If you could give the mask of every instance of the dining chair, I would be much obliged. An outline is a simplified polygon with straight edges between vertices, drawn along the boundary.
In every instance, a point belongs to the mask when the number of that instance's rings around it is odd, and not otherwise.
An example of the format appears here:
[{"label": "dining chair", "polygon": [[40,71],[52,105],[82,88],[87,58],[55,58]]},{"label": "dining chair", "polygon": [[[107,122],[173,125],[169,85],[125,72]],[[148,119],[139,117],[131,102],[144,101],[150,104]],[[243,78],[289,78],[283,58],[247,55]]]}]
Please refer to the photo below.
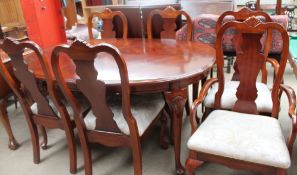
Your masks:
[{"label": "dining chair", "polygon": [[[259,93],[256,102],[258,109],[260,113],[270,115],[272,111],[273,104],[272,101],[267,101],[267,96],[270,96],[270,88],[267,84],[267,73],[266,64],[263,64],[261,71],[261,82],[257,82],[256,86]],[[237,64],[237,57],[234,66],[234,73],[232,77],[231,81],[225,81],[224,85],[226,90],[224,92],[221,98],[222,108],[224,109],[231,110],[233,106],[237,99],[236,96],[236,92],[239,85],[240,75],[239,70]],[[272,21],[270,17],[267,13],[259,11],[252,11],[247,8],[242,8],[239,12],[230,11],[224,12],[218,19],[216,26],[217,35],[223,25],[223,20],[227,17],[234,17],[235,21],[239,21],[241,22],[253,16],[257,17],[261,20],[264,18],[267,23]],[[267,30],[263,42],[262,40],[263,46],[263,54],[265,58],[265,62],[270,63],[274,69],[274,77],[277,73],[279,68],[279,63],[275,59],[267,57],[270,50],[272,34],[272,30]],[[206,97],[204,102],[205,110],[203,115],[203,119],[213,110],[215,102],[215,95],[219,87],[218,83],[215,83],[210,90]],[[234,56],[238,57],[237,56],[236,47],[238,45],[237,40],[241,37],[241,33],[234,35],[233,42],[235,49]],[[226,33],[231,33],[238,32],[232,29],[228,29]],[[230,18],[229,21],[234,20]]]},{"label": "dining chair", "polygon": [[[9,97],[14,96],[15,98],[15,106],[17,109],[17,102],[16,98],[13,93],[11,89],[2,76],[0,78],[0,120],[3,125],[5,130],[7,134],[9,139],[8,144],[9,149],[14,150],[16,150],[19,146],[19,144],[15,138],[9,121],[7,108],[8,106]],[[12,72],[12,67],[10,63],[5,63],[3,64],[7,67],[8,71]],[[1,63],[3,61],[2,58],[3,54],[1,52],[0,55],[0,59]]]},{"label": "dining chair", "polygon": [[[267,22],[272,22],[272,20],[270,16],[266,13],[262,11],[253,11],[246,7],[242,8],[237,12],[233,11],[227,11],[220,15],[220,16],[217,21],[216,26],[216,33],[217,33],[225,21],[232,20],[239,21],[243,21],[252,16],[262,17]],[[263,82],[267,83],[267,73],[266,66],[263,66],[263,68],[261,71],[263,72],[262,77]],[[238,80],[239,76],[236,68],[236,60],[234,64],[234,69],[235,71],[233,75],[232,80]],[[226,58],[231,58],[233,59],[236,55],[236,53],[234,52],[225,52],[224,54],[228,57]],[[268,38],[267,36],[265,44],[270,44],[271,42],[271,31],[268,32],[270,32]],[[267,58],[268,62],[272,64],[276,63],[276,60],[271,58]],[[230,30],[226,32],[232,33],[235,32]],[[229,62],[230,62],[230,60],[228,60],[228,65],[226,66],[231,66]],[[233,19],[231,18],[229,17],[233,17]],[[267,55],[268,57],[268,53],[266,53]],[[270,51],[268,50],[267,50],[268,52]],[[232,63],[233,61],[233,60],[231,61]],[[235,42],[237,41],[232,41]]]},{"label": "dining chair", "polygon": [[[193,175],[196,168],[200,166],[203,162],[212,162],[224,165],[234,169],[255,171],[265,174],[285,175],[287,170],[290,166],[290,158],[297,132],[296,103],[296,97],[293,89],[281,83],[289,52],[288,48],[289,38],[286,30],[279,24],[273,22],[265,23],[254,17],[251,17],[242,22],[234,21],[228,22],[222,26],[218,32],[216,43],[217,78],[209,79],[204,85],[198,97],[193,104],[190,116],[191,126],[191,136],[187,143],[188,148],[190,151],[186,163],[186,170],[188,175]],[[280,65],[271,93],[266,96],[266,102],[272,101],[273,106],[271,116],[267,116],[259,115],[260,111],[256,103],[257,96],[262,93],[256,88],[256,79],[266,59],[261,50],[261,37],[269,30],[275,30],[281,33],[284,45],[282,51]],[[234,28],[241,36],[236,47],[238,63],[238,67],[240,74],[240,82],[236,92],[236,101],[231,110],[224,110],[222,100],[223,94],[226,89],[225,84],[223,68],[224,64],[222,42],[224,33],[230,28]],[[289,105],[289,110],[288,114],[292,121],[292,129],[288,137],[287,142],[282,133],[281,126],[278,120],[279,106],[280,102],[279,97],[280,91],[284,91],[288,97]],[[215,83],[219,83],[219,88],[215,95],[215,102],[214,109],[203,122],[196,117],[197,108],[204,100],[209,89]]]},{"label": "dining chair", "polygon": [[[111,45],[107,44],[101,44],[92,46],[82,41],[77,40],[69,46],[58,46],[52,51],[51,63],[54,74],[61,89],[74,111],[74,118],[77,128],[83,154],[85,167],[85,175],[92,175],[92,162],[90,146],[93,143],[100,144],[111,147],[127,147],[132,150],[134,167],[134,174],[138,175],[142,174],[141,142],[157,122],[161,121],[160,143],[162,147],[166,148],[167,144],[164,139],[166,124],[166,115],[162,114],[165,103],[163,96],[159,94],[130,95],[130,90],[127,67],[124,59],[118,49]],[[61,54],[66,54],[72,59],[76,67],[76,74],[78,78],[75,81],[77,89],[87,98],[91,105],[91,111],[83,119],[81,107],[67,85],[65,80],[62,74],[60,66]],[[98,73],[100,76],[100,70],[98,66],[101,59],[106,59],[106,54],[110,60],[114,60],[119,70],[119,89],[114,93],[110,92],[104,81],[97,79]]]},{"label": "dining chair", "polygon": [[102,12],[101,13],[95,12],[90,14],[88,18],[88,27],[89,39],[94,39],[93,34],[93,30],[92,32],[93,26],[93,22],[92,22],[94,17],[97,17],[104,22],[103,23],[101,34],[101,37],[104,38],[116,38],[117,36],[117,35],[114,29],[113,21],[115,17],[119,17],[121,19],[123,28],[123,34],[121,35],[123,39],[127,39],[128,31],[128,25],[126,16],[120,11],[112,11],[108,8],[107,8]]},{"label": "dining chair", "polygon": [[170,6],[169,6],[164,9],[165,10],[156,9],[151,11],[148,17],[147,22],[147,31],[148,39],[152,39],[153,37],[152,27],[153,19],[154,16],[157,15],[161,16],[161,17],[163,21],[163,31],[161,31],[160,36],[160,38],[167,39],[176,39],[176,35],[177,27],[176,22],[177,18],[181,16],[182,14],[186,19],[187,29],[187,40],[190,41],[192,40],[192,26],[193,26],[191,17],[184,11],[180,10],[176,10],[176,9]]},{"label": "dining chair", "polygon": [[[73,131],[75,125],[73,121],[70,117],[72,111],[68,108],[67,110],[65,106],[61,94],[54,84],[52,74],[49,73],[49,68],[48,63],[44,59],[43,53],[38,45],[31,41],[19,42],[9,38],[0,43],[0,48],[10,57],[13,70],[13,72],[9,72],[2,62],[0,64],[0,71],[5,80],[16,95],[23,110],[30,131],[33,148],[33,162],[36,164],[40,163],[40,155],[39,140],[38,127],[43,137],[41,144],[42,149],[47,149],[47,134],[45,128],[54,129],[61,129],[65,131],[66,136],[70,162],[70,172],[74,174],[77,170],[77,160],[75,143],[75,139]],[[31,71],[26,63],[25,55],[28,50],[33,52],[38,60],[47,81],[46,86],[42,86],[43,83],[38,80]]]}]

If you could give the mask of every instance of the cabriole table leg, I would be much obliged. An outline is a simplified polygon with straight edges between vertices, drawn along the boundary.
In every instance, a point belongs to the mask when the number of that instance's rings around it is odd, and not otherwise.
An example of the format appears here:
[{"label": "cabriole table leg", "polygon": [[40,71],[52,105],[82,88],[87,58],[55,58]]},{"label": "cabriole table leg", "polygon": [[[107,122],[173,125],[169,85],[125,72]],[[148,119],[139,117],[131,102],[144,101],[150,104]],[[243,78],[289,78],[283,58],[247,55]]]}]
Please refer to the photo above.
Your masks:
[{"label": "cabriole table leg", "polygon": [[181,138],[182,120],[184,108],[188,97],[187,92],[187,88],[183,88],[185,89],[181,89],[172,91],[168,91],[164,93],[165,99],[170,109],[171,113],[171,119],[173,120],[172,124],[173,130],[173,137],[174,147],[175,157],[176,173],[179,174],[184,174],[185,170],[185,169],[181,163],[180,159],[181,145]]}]

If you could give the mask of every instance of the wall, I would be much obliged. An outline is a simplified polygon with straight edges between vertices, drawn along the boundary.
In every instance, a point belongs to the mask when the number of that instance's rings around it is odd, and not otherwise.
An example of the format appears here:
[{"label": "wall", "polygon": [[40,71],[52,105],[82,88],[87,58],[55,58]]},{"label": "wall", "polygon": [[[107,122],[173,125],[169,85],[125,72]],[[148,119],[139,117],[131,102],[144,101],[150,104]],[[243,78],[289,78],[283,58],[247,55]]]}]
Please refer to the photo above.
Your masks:
[{"label": "wall", "polygon": [[22,11],[21,6],[19,0],[0,0],[0,23],[3,25],[9,25],[24,24],[24,20]]},{"label": "wall", "polygon": [[[261,0],[261,4],[275,4],[277,0]],[[247,2],[251,0],[234,0],[237,6],[238,5],[243,5]],[[282,4],[286,4],[291,3],[294,1],[292,0],[282,0]]]}]

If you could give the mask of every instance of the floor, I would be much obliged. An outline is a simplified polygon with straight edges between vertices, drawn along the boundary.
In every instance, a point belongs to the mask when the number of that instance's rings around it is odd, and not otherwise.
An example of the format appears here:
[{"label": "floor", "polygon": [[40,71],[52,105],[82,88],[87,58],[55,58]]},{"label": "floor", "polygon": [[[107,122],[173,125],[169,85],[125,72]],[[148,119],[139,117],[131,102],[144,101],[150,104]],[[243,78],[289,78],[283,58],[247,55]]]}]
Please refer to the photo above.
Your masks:
[{"label": "floor", "polygon": [[[68,154],[64,132],[59,130],[48,130],[49,144],[49,149],[41,151],[41,163],[37,165],[33,163],[32,149],[29,132],[21,108],[15,109],[12,104],[8,109],[11,123],[17,140],[21,145],[16,151],[12,151],[7,148],[7,137],[1,124],[0,127],[0,175],[65,175],[69,174]],[[98,145],[92,145],[93,161],[93,174],[108,175],[128,175],[133,174],[133,167],[131,153],[129,149],[115,148],[117,149],[108,148]],[[160,149],[158,142],[158,135],[159,129],[156,129],[152,136],[142,144],[143,146],[142,152],[143,160],[143,174],[148,175],[171,175],[175,174],[173,147],[171,146],[166,150]],[[241,171],[237,171],[212,163],[206,163],[196,171],[196,174],[203,175],[255,175],[255,173]],[[186,147],[186,142],[190,135],[190,127],[188,119],[185,117],[182,133],[182,146],[181,157],[183,165],[189,152]],[[290,128],[290,121],[287,115],[288,105],[287,99],[284,94],[281,103],[280,121],[284,130],[286,134]],[[291,86],[297,91],[297,85],[296,80],[288,63],[284,77],[285,83]],[[295,149],[292,158],[292,163],[291,167],[288,171],[288,175],[297,175],[297,142],[294,146]],[[78,166],[79,170],[77,174],[80,175],[84,174],[82,153],[78,147]]]}]

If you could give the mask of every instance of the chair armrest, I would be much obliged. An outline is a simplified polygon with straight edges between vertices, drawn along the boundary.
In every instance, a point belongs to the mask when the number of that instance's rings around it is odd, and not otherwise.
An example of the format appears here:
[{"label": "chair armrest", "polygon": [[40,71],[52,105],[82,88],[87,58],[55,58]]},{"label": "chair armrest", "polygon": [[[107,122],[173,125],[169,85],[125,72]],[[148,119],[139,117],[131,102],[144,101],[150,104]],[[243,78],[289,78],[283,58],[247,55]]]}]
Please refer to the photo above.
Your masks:
[{"label": "chair armrest", "polygon": [[[208,80],[207,80],[203,86],[200,92],[198,97],[193,103],[191,107],[190,116],[191,129],[192,129],[191,133],[193,134],[196,130],[198,126],[197,117],[196,118],[197,112],[197,108],[204,100],[207,94],[209,89],[214,83],[218,82],[218,79],[216,78],[212,78]],[[200,121],[199,122],[200,124]]]},{"label": "chair armrest", "polygon": [[272,58],[267,58],[266,61],[267,62],[271,64],[271,65],[274,69],[274,76],[275,78],[277,74],[279,69],[279,65],[278,61]]},{"label": "chair armrest", "polygon": [[287,145],[291,156],[292,153],[293,145],[295,141],[297,133],[297,125],[296,108],[296,96],[294,90],[290,87],[286,85],[282,84],[280,86],[280,90],[285,92],[288,98],[289,104],[289,109],[288,113],[292,121],[292,128],[287,140]]}]

